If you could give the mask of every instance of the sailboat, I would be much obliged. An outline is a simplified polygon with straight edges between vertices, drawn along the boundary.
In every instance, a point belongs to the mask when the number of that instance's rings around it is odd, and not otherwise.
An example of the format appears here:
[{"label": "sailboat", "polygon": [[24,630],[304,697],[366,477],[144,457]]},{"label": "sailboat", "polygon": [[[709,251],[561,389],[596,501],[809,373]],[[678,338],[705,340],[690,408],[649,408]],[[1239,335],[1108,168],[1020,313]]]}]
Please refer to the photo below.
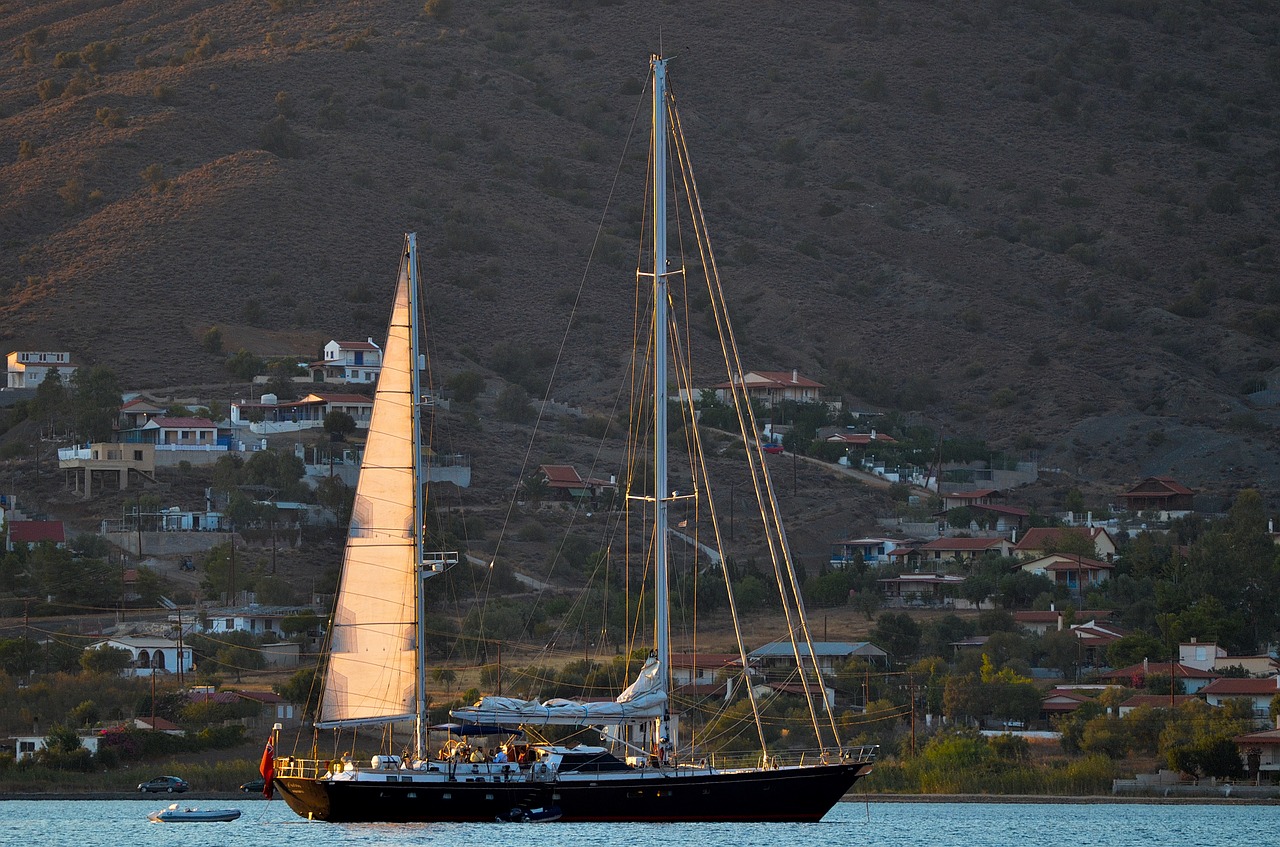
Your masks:
[{"label": "sailboat", "polygon": [[[423,532],[424,496],[417,315],[418,265],[415,235],[406,236],[383,361],[330,633],[330,651],[316,728],[341,730],[413,721],[415,742],[409,755],[381,754],[362,761],[275,756],[272,782],[292,810],[305,818],[335,822],[398,822],[551,820],[570,821],[813,821],[821,819],[874,764],[877,747],[842,747],[828,698],[824,697],[831,729],[824,737],[808,681],[803,683],[821,749],[798,755],[772,755],[763,743],[760,757],[740,764],[682,746],[670,682],[671,637],[667,593],[668,505],[683,496],[668,490],[666,453],[668,344],[666,226],[669,119],[676,114],[666,81],[666,59],[653,56],[653,230],[649,268],[637,275],[652,286],[652,372],[653,490],[640,497],[653,512],[656,614],[652,651],[632,684],[610,701],[536,700],[492,696],[450,714],[465,725],[515,737],[549,727],[587,727],[599,733],[601,745],[527,741],[494,758],[459,756],[456,748],[429,753],[425,655],[425,594],[431,578],[457,563],[457,554],[426,551]],[[803,636],[794,649],[798,668],[817,666],[783,532],[779,529],[768,544],[787,561],[778,574],[789,581],[798,616],[791,628]],[[758,489],[773,497],[758,437],[751,469]],[[748,667],[745,647],[740,647],[742,667]]]}]

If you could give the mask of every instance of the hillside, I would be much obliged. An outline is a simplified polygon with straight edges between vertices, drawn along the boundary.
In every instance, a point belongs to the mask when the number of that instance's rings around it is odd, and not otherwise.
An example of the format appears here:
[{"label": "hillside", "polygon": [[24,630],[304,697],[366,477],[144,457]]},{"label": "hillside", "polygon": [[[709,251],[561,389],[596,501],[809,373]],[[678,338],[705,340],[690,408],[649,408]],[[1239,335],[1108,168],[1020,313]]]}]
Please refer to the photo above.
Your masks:
[{"label": "hillside", "polygon": [[860,408],[899,408],[1085,478],[1117,484],[1164,472],[1213,494],[1254,483],[1273,493],[1280,475],[1276,408],[1254,408],[1246,395],[1276,382],[1280,297],[1273,240],[1280,225],[1277,16],[1272,4],[1079,0],[624,4],[601,2],[408,2],[0,0],[0,344],[7,349],[69,349],[80,363],[109,365],[131,386],[225,381],[222,358],[201,345],[206,330],[219,326],[227,350],[314,355],[328,338],[381,337],[401,232],[416,229],[425,248],[437,379],[468,367],[490,373],[497,341],[550,359],[564,346],[553,397],[589,408],[605,405],[624,366],[645,145],[643,83],[650,51],[675,57],[671,74],[750,369],[800,368]]}]

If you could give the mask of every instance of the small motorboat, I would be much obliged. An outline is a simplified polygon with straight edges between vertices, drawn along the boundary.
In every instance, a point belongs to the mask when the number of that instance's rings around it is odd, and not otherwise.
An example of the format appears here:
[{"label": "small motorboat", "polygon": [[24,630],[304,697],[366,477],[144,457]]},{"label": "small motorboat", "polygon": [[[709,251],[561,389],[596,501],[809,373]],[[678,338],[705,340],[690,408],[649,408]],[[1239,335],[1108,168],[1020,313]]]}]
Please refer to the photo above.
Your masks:
[{"label": "small motorboat", "polygon": [[234,809],[215,810],[211,809],[205,810],[193,808],[182,808],[176,803],[163,810],[150,813],[147,817],[154,822],[227,822],[237,820],[241,815],[241,810]]},{"label": "small motorboat", "polygon": [[513,807],[507,814],[496,817],[498,822],[522,823],[549,822],[557,821],[561,818],[562,812],[558,806],[532,808],[522,807]]}]

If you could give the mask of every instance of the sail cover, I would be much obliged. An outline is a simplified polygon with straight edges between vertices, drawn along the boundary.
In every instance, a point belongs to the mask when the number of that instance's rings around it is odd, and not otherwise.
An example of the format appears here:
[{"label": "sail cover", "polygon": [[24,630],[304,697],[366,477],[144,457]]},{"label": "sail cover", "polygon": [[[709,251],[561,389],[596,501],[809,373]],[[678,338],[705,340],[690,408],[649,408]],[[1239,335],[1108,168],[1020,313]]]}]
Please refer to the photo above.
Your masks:
[{"label": "sail cover", "polygon": [[544,702],[505,697],[484,697],[475,705],[450,711],[453,717],[469,722],[535,725],[592,725],[651,719],[662,715],[667,698],[662,677],[662,666],[656,658],[650,657],[634,682],[613,701],[588,702],[554,698]]},{"label": "sail cover", "polygon": [[330,637],[330,655],[317,725],[329,726],[407,718],[415,716],[416,650],[414,484],[412,368],[410,338],[408,249],[402,255],[398,284],[357,488]]}]

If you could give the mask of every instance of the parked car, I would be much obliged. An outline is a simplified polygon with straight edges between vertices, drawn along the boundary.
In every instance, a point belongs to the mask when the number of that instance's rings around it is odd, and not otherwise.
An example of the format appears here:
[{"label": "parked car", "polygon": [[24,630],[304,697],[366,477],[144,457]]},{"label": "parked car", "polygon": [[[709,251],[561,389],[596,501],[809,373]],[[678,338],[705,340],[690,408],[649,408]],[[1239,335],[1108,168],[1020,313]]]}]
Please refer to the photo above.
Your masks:
[{"label": "parked car", "polygon": [[255,779],[246,782],[240,785],[240,791],[247,793],[262,793],[265,786],[265,781],[262,779]]},{"label": "parked car", "polygon": [[176,776],[159,776],[138,785],[138,791],[146,793],[162,793],[187,792],[190,787],[186,781]]},{"label": "parked car", "polygon": [[766,443],[763,447],[764,452],[772,454],[780,454],[784,452],[784,448],[782,444],[778,443],[774,443]]}]

